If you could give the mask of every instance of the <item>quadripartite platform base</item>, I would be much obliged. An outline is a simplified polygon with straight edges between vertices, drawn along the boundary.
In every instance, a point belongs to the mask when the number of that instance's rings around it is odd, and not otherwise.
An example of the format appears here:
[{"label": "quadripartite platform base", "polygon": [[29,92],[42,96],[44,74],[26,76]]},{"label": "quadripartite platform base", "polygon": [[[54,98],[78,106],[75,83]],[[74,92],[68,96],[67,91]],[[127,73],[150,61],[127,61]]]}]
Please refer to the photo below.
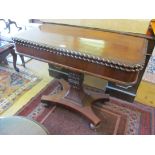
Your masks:
[{"label": "quadripartite platform base", "polygon": [[108,94],[104,94],[103,90],[101,94],[101,92],[95,92],[95,91],[92,93],[93,90],[88,90],[82,87],[82,81],[80,82],[81,84],[75,86],[71,81],[72,80],[69,80],[69,84],[63,80],[59,81],[62,86],[62,91],[58,92],[57,94],[45,96],[46,95],[42,96],[41,102],[46,105],[51,105],[49,104],[56,105],[60,105],[65,107],[71,110],[73,110],[79,113],[89,120],[92,126],[96,127],[100,124],[101,120],[100,119],[93,111],[91,104],[95,103],[97,101],[102,101],[102,103],[108,102],[109,100],[109,96]]}]

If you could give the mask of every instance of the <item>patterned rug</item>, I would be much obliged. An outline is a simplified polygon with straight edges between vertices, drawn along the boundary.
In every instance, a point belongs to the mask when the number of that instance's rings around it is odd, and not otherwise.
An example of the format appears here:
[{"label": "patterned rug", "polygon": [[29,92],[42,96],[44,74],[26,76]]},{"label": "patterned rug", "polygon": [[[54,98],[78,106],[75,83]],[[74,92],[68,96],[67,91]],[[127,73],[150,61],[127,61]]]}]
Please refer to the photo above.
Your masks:
[{"label": "patterned rug", "polygon": [[[115,98],[111,98],[109,102],[103,105],[102,103],[96,103],[93,107],[94,112],[100,117],[102,121],[100,126],[97,129],[93,130],[89,128],[89,122],[78,114],[60,107],[58,106],[54,106],[49,108],[45,108],[40,102],[41,96],[49,94],[53,95],[61,90],[61,85],[57,81],[53,81],[48,87],[43,90],[16,114],[17,115],[25,116],[31,119],[33,119],[43,124],[48,130],[50,134],[61,135],[96,135],[100,134],[105,135],[150,135],[155,134],[155,109],[148,106],[143,105],[139,103],[129,103]],[[85,86],[85,91],[90,91],[95,88]]]},{"label": "patterned rug", "polygon": [[25,69],[23,71],[21,68],[19,73],[17,72],[13,69],[5,67],[0,66],[0,114],[6,110],[14,103],[15,99],[16,99],[22,95],[22,94],[30,89],[41,80],[40,78],[35,75],[31,72]]},{"label": "patterned rug", "polygon": [[143,80],[149,82],[154,83],[155,85],[155,49],[153,53],[153,54],[150,58],[149,62],[146,68],[145,72],[143,76]]}]

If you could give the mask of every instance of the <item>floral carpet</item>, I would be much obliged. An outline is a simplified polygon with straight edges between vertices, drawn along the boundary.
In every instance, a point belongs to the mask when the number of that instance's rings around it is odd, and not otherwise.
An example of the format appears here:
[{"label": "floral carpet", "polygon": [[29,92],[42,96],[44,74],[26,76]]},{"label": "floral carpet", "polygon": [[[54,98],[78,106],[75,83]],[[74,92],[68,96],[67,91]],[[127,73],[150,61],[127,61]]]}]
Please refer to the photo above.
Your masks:
[{"label": "floral carpet", "polygon": [[36,84],[40,81],[40,78],[38,77],[33,73],[25,69],[24,70],[20,69],[20,72],[16,72],[14,69],[5,67],[4,66],[0,66],[0,114],[9,108],[14,102],[18,97],[22,96],[22,94],[30,89]]},{"label": "floral carpet", "polygon": [[[106,104],[98,103],[93,105],[93,109],[96,114],[102,121],[100,127],[95,130],[90,129],[88,120],[85,119],[78,114],[74,112],[70,111],[58,106],[48,107],[50,108],[45,108],[41,102],[41,96],[49,94],[53,95],[61,90],[61,86],[57,81],[53,81],[48,87],[43,90],[26,105],[19,111],[18,111],[16,115],[25,116],[31,119],[33,119],[43,124],[48,130],[50,134],[59,135],[96,135],[100,134],[105,135],[155,135],[155,109],[149,106],[146,106],[137,102],[133,103],[129,103],[125,101],[110,97],[110,102],[108,102]],[[85,87],[87,90],[91,90],[93,88]]]}]

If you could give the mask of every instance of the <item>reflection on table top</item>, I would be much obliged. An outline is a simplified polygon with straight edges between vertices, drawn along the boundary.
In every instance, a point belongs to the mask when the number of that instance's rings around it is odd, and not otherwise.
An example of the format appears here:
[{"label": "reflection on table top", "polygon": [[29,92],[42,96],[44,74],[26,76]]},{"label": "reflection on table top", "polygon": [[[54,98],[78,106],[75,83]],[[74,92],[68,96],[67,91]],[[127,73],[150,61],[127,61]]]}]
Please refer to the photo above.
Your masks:
[{"label": "reflection on table top", "polygon": [[20,33],[15,36],[18,38],[51,46],[68,49],[69,50],[76,51],[82,53],[84,53],[98,57],[114,61],[124,64],[130,65],[139,64],[143,63],[146,51],[146,45],[147,47],[146,40],[143,38],[139,38],[137,37],[120,34],[95,30],[76,27],[59,25],[51,24],[44,24],[36,28]]}]

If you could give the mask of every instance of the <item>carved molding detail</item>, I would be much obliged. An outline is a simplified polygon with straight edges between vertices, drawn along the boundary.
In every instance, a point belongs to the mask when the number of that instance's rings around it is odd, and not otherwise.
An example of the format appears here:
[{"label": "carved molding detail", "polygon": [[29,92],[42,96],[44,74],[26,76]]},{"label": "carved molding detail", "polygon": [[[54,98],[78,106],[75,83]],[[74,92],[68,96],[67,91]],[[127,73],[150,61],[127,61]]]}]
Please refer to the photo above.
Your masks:
[{"label": "carved molding detail", "polygon": [[[74,51],[66,49],[59,47],[49,46],[45,44],[42,44],[26,40],[25,40],[18,38],[14,38],[16,37],[12,38],[15,43],[15,44],[27,47],[36,49],[37,50],[48,52],[50,52],[54,54],[62,56],[66,56],[81,60],[105,66],[128,72],[137,72],[143,69],[145,63],[146,55],[145,57],[142,63],[142,64],[129,65],[120,63],[112,60],[106,59],[99,57],[94,56],[87,54],[76,51]],[[144,50],[146,50],[145,48]]]}]

